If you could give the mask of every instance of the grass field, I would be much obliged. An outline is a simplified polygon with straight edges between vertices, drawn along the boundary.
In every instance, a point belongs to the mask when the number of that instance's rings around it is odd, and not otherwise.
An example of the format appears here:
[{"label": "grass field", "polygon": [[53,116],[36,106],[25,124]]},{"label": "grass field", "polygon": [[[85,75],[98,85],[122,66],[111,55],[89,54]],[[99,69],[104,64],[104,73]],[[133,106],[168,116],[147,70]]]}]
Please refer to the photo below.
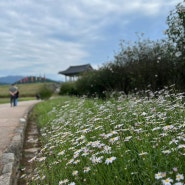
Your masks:
[{"label": "grass field", "polygon": [[31,175],[24,174],[22,177],[27,179],[29,185],[61,185],[65,184],[70,185],[142,185],[183,185],[185,182],[184,178],[185,172],[185,112],[183,100],[184,97],[180,94],[169,94],[168,91],[161,91],[158,98],[154,98],[152,94],[150,98],[126,97],[122,95],[116,99],[112,99],[105,101],[97,99],[90,100],[84,98],[80,99],[63,97],[59,99],[50,100],[37,104],[32,114],[35,117],[40,128],[42,148],[39,153],[32,159],[28,162],[36,164]]},{"label": "grass field", "polygon": [[[29,100],[35,98],[35,96],[40,90],[43,86],[48,85],[52,85],[52,83],[32,83],[28,84],[17,84],[16,86],[18,87],[19,91],[19,101]],[[9,98],[9,91],[10,85],[0,85],[0,103],[8,103],[10,101]]]}]

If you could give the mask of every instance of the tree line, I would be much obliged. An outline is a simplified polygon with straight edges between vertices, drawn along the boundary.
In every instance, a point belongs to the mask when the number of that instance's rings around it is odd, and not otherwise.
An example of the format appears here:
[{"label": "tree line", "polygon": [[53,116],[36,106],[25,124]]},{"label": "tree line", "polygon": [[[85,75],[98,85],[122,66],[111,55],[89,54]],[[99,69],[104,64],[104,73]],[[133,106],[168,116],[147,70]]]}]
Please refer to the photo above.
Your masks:
[{"label": "tree line", "polygon": [[115,91],[121,91],[126,94],[139,92],[149,90],[154,92],[173,85],[176,90],[183,93],[185,89],[185,0],[183,2],[178,4],[170,13],[166,20],[168,28],[165,32],[168,38],[155,41],[148,39],[144,39],[142,34],[138,36],[138,40],[133,43],[128,43],[123,40],[120,43],[120,50],[115,55],[113,61],[107,62],[100,68],[91,72],[85,73],[76,82],[70,83],[64,83],[61,88],[60,94],[79,95],[86,95],[90,97],[95,96],[102,97],[106,97],[108,93]]}]

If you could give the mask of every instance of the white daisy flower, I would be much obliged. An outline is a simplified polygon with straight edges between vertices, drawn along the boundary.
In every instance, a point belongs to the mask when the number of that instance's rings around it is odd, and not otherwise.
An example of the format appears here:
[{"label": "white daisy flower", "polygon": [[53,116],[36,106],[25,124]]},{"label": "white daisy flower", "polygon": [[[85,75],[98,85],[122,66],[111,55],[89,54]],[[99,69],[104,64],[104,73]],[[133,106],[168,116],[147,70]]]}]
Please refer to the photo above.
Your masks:
[{"label": "white daisy flower", "polygon": [[78,175],[78,171],[76,170],[72,172],[73,177],[74,176],[77,176]]},{"label": "white daisy flower", "polygon": [[184,180],[184,178],[183,174],[178,174],[177,173],[176,178],[177,181]]},{"label": "white daisy flower", "polygon": [[84,167],[84,173],[86,173],[90,171],[90,167]]},{"label": "white daisy flower", "polygon": [[72,182],[67,185],[76,185],[75,182]]},{"label": "white daisy flower", "polygon": [[162,172],[157,172],[159,173],[155,174],[155,179],[157,179],[157,180],[162,178],[163,177]]},{"label": "white daisy flower", "polygon": [[171,185],[173,182],[173,180],[169,178],[168,178],[164,180],[162,180],[162,184],[165,185]]},{"label": "white daisy flower", "polygon": [[105,162],[106,165],[107,163],[107,165],[111,163],[115,160],[116,160],[116,157],[112,156],[114,157],[107,158]]}]

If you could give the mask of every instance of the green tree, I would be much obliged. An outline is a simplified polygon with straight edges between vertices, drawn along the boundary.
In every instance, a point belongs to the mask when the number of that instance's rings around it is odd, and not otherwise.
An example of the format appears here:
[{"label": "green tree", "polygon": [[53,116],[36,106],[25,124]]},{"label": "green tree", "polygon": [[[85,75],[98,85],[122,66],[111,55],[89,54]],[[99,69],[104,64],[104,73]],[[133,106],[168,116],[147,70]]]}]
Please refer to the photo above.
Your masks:
[{"label": "green tree", "polygon": [[174,10],[172,10],[167,18],[168,30],[167,28],[166,33],[168,37],[170,42],[174,45],[175,49],[173,54],[175,66],[175,70],[176,74],[175,82],[178,88],[179,89],[184,90],[185,88],[185,83],[184,85],[185,77],[185,34],[185,0],[182,1],[184,2],[177,4],[177,5]]},{"label": "green tree", "polygon": [[181,57],[179,58],[185,60],[185,0],[182,1],[184,2],[177,4],[177,5],[174,10],[171,11],[170,14],[167,18],[167,23],[169,28],[166,31],[167,36],[168,36],[170,41],[176,46],[176,50],[175,55],[177,57]]}]

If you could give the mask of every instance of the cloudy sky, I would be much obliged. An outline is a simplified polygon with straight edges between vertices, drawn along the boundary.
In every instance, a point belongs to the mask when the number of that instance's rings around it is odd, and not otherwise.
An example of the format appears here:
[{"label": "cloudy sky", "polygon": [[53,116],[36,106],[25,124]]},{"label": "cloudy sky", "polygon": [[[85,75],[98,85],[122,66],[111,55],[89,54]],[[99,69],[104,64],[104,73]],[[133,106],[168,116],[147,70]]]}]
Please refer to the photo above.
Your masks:
[{"label": "cloudy sky", "polygon": [[121,40],[125,40],[129,41],[137,39],[136,33],[144,33],[144,38],[148,38],[152,40],[160,39],[166,37],[163,33],[167,27],[166,23],[166,19],[170,11],[174,9],[177,4],[183,0],[0,0],[0,76],[15,75],[21,75],[25,76],[30,75],[44,75],[49,78],[60,80],[64,79],[63,75],[58,75],[58,72],[64,70],[70,66],[90,63],[92,67],[97,68],[108,61],[112,61],[116,52],[119,51],[119,45]]}]

